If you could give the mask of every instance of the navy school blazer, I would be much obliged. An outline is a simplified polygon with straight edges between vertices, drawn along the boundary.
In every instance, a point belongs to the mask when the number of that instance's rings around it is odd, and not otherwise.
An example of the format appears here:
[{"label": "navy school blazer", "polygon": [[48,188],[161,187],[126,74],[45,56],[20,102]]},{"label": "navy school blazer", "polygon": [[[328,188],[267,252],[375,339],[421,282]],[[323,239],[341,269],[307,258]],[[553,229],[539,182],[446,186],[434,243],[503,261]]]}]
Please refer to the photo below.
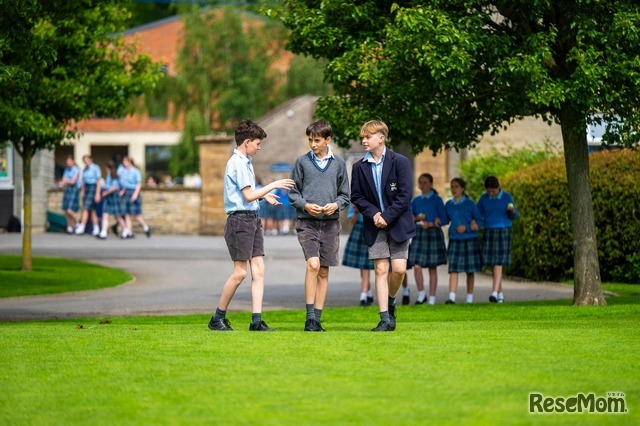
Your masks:
[{"label": "navy school blazer", "polygon": [[[408,159],[404,156],[394,152],[387,148],[382,173],[382,196],[385,209],[382,216],[388,224],[386,228],[395,242],[404,242],[416,235],[416,229],[410,207],[413,194],[413,173]],[[351,201],[363,215],[364,223],[364,237],[367,245],[372,246],[375,241],[379,228],[373,223],[373,216],[380,211],[380,204],[375,186],[371,163],[359,160],[354,163],[352,168]]]}]

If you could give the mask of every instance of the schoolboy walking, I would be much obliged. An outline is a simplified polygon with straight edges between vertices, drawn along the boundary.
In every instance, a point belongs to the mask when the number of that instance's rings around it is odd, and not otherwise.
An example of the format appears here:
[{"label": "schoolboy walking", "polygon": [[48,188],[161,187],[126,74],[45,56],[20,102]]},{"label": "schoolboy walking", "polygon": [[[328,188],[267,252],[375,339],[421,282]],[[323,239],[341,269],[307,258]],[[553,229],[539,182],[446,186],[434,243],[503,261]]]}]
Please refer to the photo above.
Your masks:
[{"label": "schoolboy walking", "polygon": [[307,126],[306,133],[311,150],[296,159],[291,175],[295,185],[289,192],[289,200],[296,209],[297,217],[296,225],[297,237],[300,244],[306,261],[305,284],[305,296],[306,312],[305,331],[326,331],[320,323],[328,289],[329,267],[339,265],[339,235],[341,227],[339,219],[339,211],[349,206],[349,188],[348,175],[345,162],[341,157],[334,155],[329,145],[332,138],[332,129],[329,123],[323,120],[318,120]]},{"label": "schoolboy walking", "polygon": [[360,131],[363,147],[367,152],[363,159],[354,163],[352,170],[351,201],[363,215],[365,241],[369,249],[369,257],[374,260],[375,272],[375,284],[380,314],[380,323],[371,331],[394,331],[396,327],[396,315],[395,296],[403,281],[406,271],[409,241],[417,233],[409,205],[413,194],[413,176],[409,160],[404,156],[390,150],[385,146],[388,136],[388,127],[383,121],[373,120],[364,124]]},{"label": "schoolboy walking", "polygon": [[[418,185],[422,194],[414,198],[411,203],[411,209],[416,226],[417,235],[411,240],[408,263],[414,270],[414,275],[419,292],[416,305],[427,303],[431,305],[435,304],[437,285],[437,267],[447,263],[444,235],[441,227],[447,224],[447,217],[442,199],[433,187],[433,176],[428,173],[422,173],[418,179]],[[423,273],[422,268],[428,268],[429,276],[429,286],[428,299],[426,299]]]},{"label": "schoolboy walking", "polygon": [[240,121],[235,130],[235,139],[237,147],[228,161],[226,166],[224,182],[224,208],[228,215],[225,227],[225,241],[235,268],[224,284],[217,308],[208,325],[209,329],[216,331],[234,331],[226,315],[227,309],[237,289],[247,275],[247,261],[251,269],[252,319],[249,331],[273,331],[262,319],[262,306],[264,291],[264,243],[260,218],[258,214],[259,206],[259,199],[264,198],[270,205],[279,205],[277,196],[269,192],[276,188],[291,188],[294,184],[291,179],[277,180],[257,190],[252,159],[261,148],[261,141],[267,136],[264,130],[250,119]]},{"label": "schoolboy walking", "polygon": [[456,302],[456,295],[459,273],[466,273],[467,279],[467,303],[473,303],[473,294],[475,278],[475,272],[480,271],[482,267],[478,237],[478,231],[482,224],[482,218],[475,203],[465,195],[466,183],[462,178],[453,178],[450,184],[450,189],[453,196],[445,205],[448,222],[450,222],[448,234],[449,238],[448,254],[449,274],[449,297],[445,304],[452,304]]},{"label": "schoolboy walking", "polygon": [[81,219],[76,228],[75,233],[79,235],[85,234],[85,228],[90,216],[93,227],[92,230],[92,235],[95,236],[99,234],[98,219],[96,211],[97,206],[100,201],[100,194],[98,190],[98,185],[99,181],[102,177],[100,167],[94,163],[90,155],[84,155],[83,160],[85,167],[82,172],[83,208]]},{"label": "schoolboy walking", "polygon": [[484,220],[484,229],[482,239],[482,259],[484,265],[492,267],[492,292],[488,300],[493,303],[504,303],[504,294],[502,288],[502,278],[503,266],[510,266],[511,252],[511,232],[512,222],[519,217],[519,213],[510,194],[502,190],[496,176],[488,176],[484,183],[486,193],[482,194],[478,202],[478,209]]},{"label": "schoolboy walking", "polygon": [[60,185],[63,189],[63,194],[62,209],[65,213],[67,225],[66,232],[68,234],[73,234],[77,221],[76,214],[79,208],[79,189],[81,185],[80,170],[74,161],[73,156],[69,155],[66,159],[66,167],[64,170]]}]

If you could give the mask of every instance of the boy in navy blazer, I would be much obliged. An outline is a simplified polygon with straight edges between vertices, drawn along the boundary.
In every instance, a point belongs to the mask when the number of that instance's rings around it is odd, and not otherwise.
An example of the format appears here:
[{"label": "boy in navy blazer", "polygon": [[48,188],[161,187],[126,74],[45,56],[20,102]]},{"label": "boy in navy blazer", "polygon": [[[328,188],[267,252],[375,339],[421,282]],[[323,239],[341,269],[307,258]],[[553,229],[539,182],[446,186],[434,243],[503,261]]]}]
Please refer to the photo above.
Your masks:
[{"label": "boy in navy blazer", "polygon": [[374,261],[376,290],[380,313],[380,323],[371,331],[394,331],[396,327],[395,296],[401,285],[406,271],[409,241],[416,233],[415,226],[410,208],[413,192],[413,173],[408,159],[404,156],[387,149],[385,145],[388,135],[388,128],[383,121],[374,120],[363,124],[360,133],[363,146],[367,152],[363,159],[354,163],[352,169],[351,200],[364,217],[364,239],[369,248],[369,258]]}]

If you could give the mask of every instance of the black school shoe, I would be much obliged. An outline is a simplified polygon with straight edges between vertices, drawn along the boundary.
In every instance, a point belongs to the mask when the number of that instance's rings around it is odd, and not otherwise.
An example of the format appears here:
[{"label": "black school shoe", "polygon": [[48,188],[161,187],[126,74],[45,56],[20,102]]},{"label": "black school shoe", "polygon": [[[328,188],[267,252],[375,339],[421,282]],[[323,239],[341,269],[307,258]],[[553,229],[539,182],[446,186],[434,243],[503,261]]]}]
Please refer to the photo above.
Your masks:
[{"label": "black school shoe", "polygon": [[151,236],[151,229],[150,227],[146,230],[148,231],[144,231],[147,237],[150,238]]},{"label": "black school shoe", "polygon": [[315,332],[322,332],[327,331],[321,326],[320,322],[315,319],[307,319],[305,323],[305,326],[304,331]]},{"label": "black school shoe", "polygon": [[367,304],[369,305],[373,304],[374,300],[374,298],[372,297],[367,296]]},{"label": "black school shoe", "polygon": [[394,331],[395,327],[393,329],[390,322],[380,321],[376,327],[370,331],[375,332]]},{"label": "black school shoe", "polygon": [[251,323],[249,327],[249,331],[258,331],[271,332],[275,331],[275,329],[269,328],[265,322],[263,321],[258,321],[260,322]]},{"label": "black school shoe", "polygon": [[489,301],[492,303],[497,303],[498,301],[498,299],[492,295],[489,297]]},{"label": "black school shoe", "polygon": [[402,298],[402,305],[409,305],[410,303],[410,296],[408,295],[403,295]]},{"label": "black school shoe", "polygon": [[213,316],[208,325],[208,326],[210,330],[219,331],[233,331],[233,329],[230,324],[229,319],[225,318],[218,320],[214,320]]},{"label": "black school shoe", "polygon": [[117,236],[119,235],[118,230],[118,225],[117,223],[113,225],[110,228],[113,233]]}]

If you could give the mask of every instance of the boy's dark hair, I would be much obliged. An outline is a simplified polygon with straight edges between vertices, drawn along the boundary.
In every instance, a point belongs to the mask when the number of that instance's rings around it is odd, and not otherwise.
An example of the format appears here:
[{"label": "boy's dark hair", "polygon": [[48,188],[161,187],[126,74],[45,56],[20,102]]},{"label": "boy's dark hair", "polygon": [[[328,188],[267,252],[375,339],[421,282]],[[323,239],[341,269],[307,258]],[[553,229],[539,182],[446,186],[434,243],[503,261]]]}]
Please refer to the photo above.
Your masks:
[{"label": "boy's dark hair", "polygon": [[306,132],[306,136],[319,136],[325,139],[332,136],[332,130],[331,125],[327,121],[321,120],[317,120],[312,123],[307,127]]},{"label": "boy's dark hair", "polygon": [[245,140],[249,139],[250,140],[259,139],[261,140],[266,138],[267,136],[266,132],[257,124],[248,118],[241,121],[237,126],[235,130],[235,139],[237,146],[240,146]]},{"label": "boy's dark hair", "polygon": [[496,176],[491,175],[486,178],[484,182],[484,187],[487,189],[496,189],[500,188],[500,185],[498,180]]}]

